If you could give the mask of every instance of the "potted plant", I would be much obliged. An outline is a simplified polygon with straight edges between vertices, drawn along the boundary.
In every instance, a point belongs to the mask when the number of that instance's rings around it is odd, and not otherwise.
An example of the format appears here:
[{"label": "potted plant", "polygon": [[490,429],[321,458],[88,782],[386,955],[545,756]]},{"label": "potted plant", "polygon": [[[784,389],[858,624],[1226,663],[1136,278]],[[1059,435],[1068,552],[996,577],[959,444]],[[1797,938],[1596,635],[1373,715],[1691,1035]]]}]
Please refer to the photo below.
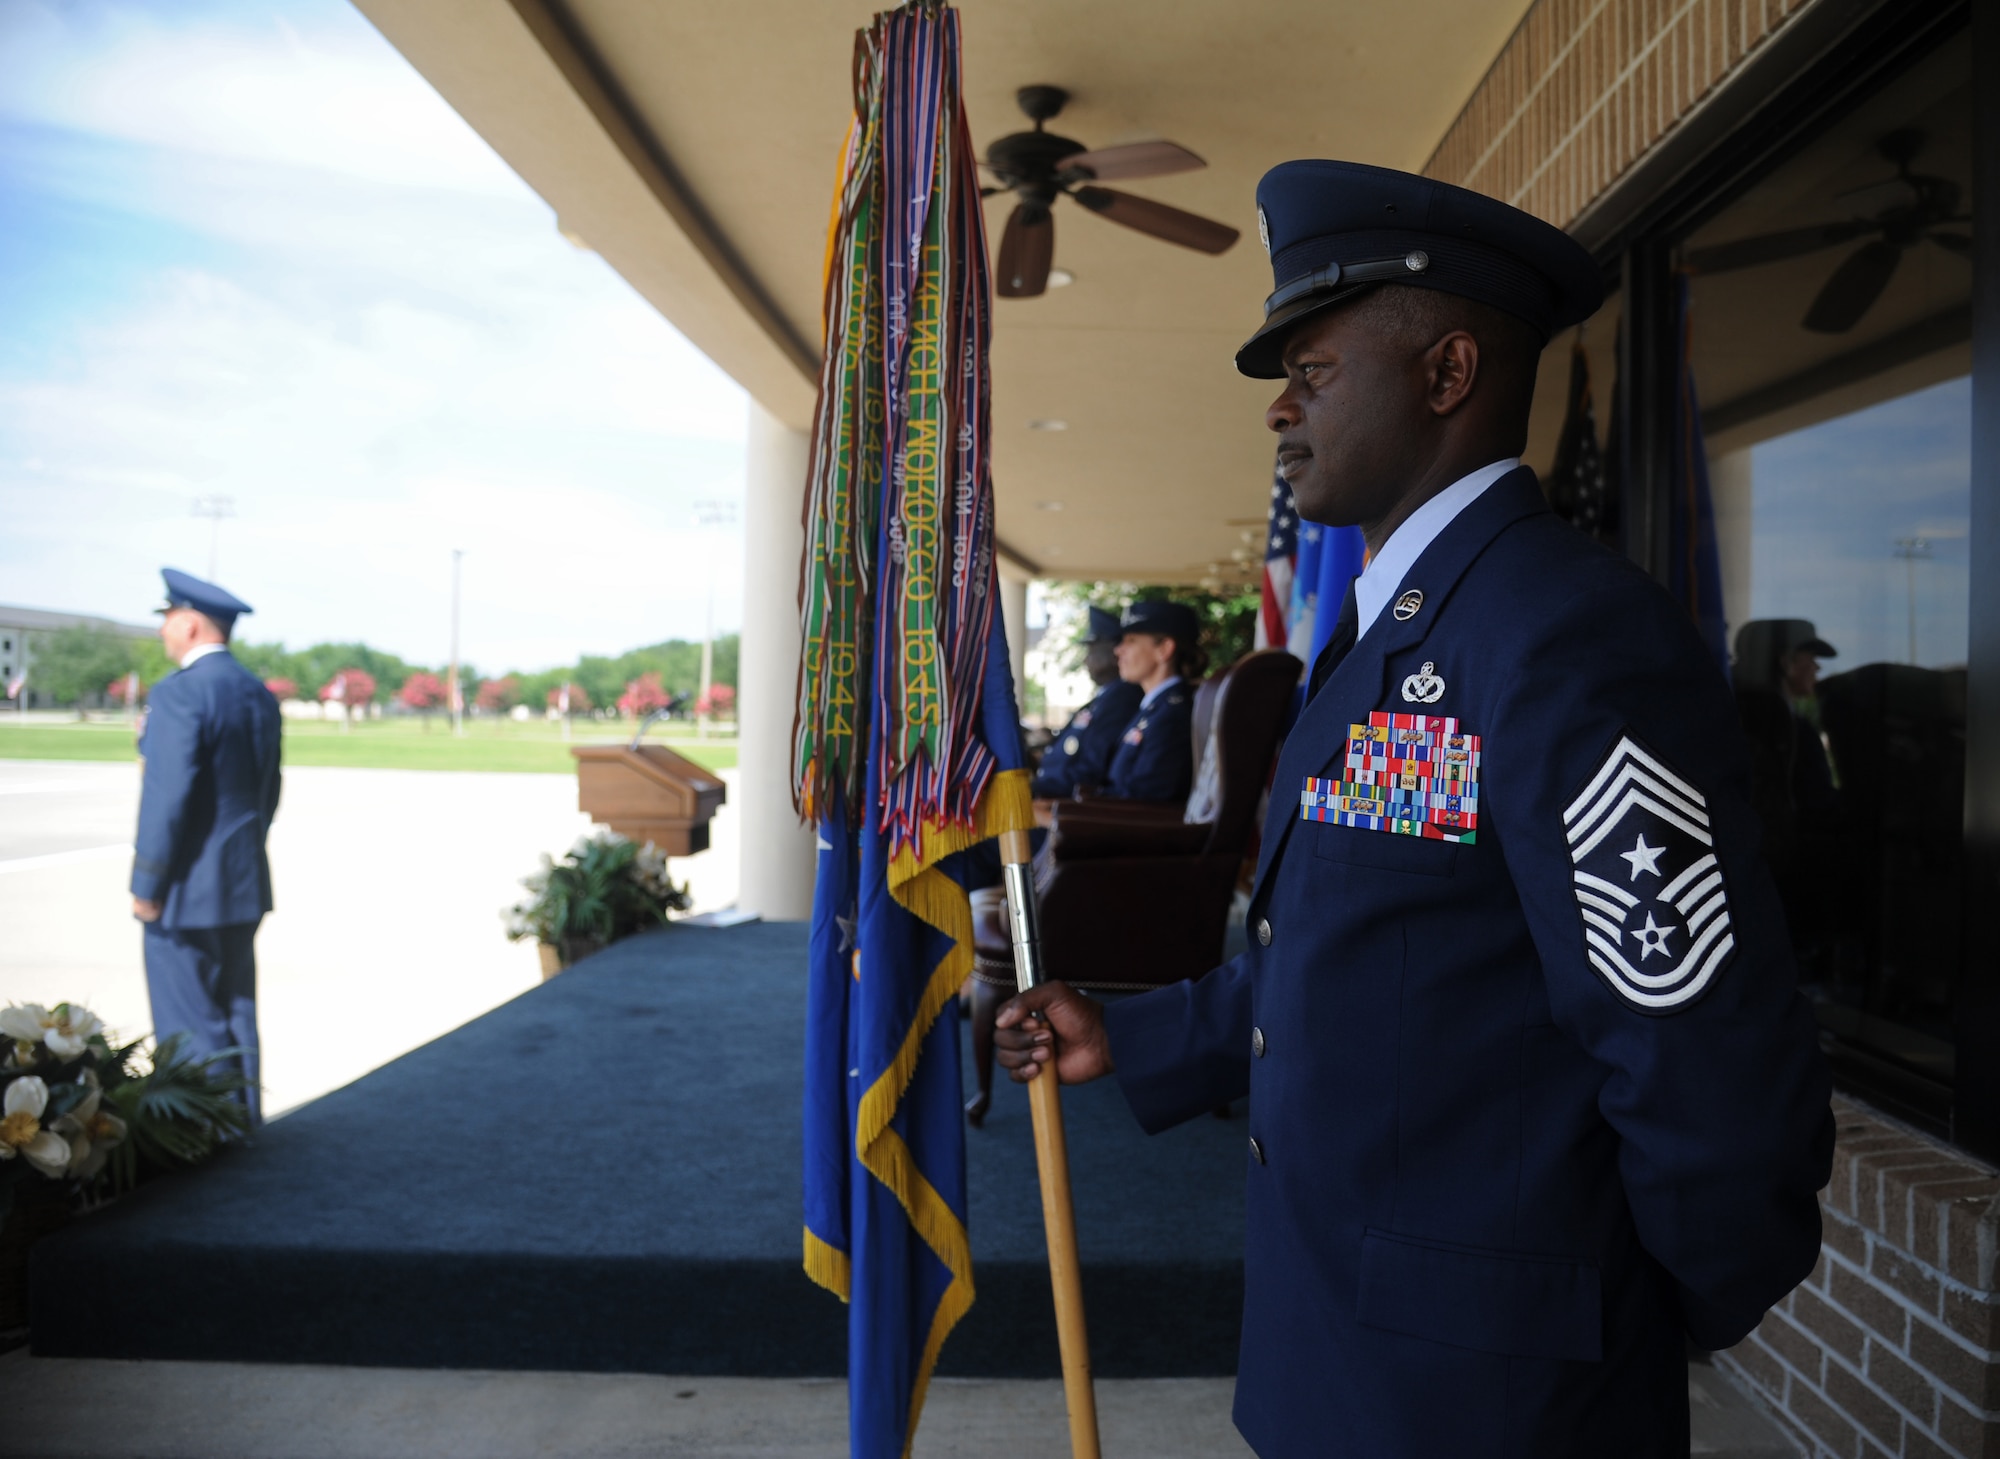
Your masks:
[{"label": "potted plant", "polygon": [[81,1005],[62,1003],[50,1008],[24,1003],[0,1009],[0,1333],[25,1327],[27,1254],[35,1241],[66,1224],[74,1212],[127,1191],[153,1173],[199,1162],[225,1140],[249,1132],[248,1110],[239,1097],[248,1080],[213,1067],[233,1050],[200,1059],[184,1052],[184,1035],[175,1034],[147,1052],[145,1039],[114,1047],[99,1018]]},{"label": "potted plant", "polygon": [[541,868],[521,881],[531,897],[504,912],[509,940],[535,939],[539,946],[544,980],[612,942],[666,922],[669,912],[686,910],[692,903],[686,886],[676,886],[667,875],[668,857],[649,841],[642,846],[609,830],[581,838],[559,862],[544,854]]}]

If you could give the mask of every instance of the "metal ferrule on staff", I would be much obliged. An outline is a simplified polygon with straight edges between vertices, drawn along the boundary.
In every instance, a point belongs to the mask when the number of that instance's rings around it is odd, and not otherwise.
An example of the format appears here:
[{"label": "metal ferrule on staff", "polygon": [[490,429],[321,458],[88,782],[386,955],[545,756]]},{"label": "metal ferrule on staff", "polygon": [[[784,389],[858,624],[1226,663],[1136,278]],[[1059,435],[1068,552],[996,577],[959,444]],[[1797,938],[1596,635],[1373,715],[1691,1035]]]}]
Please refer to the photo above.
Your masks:
[{"label": "metal ferrule on staff", "polygon": [[1003,872],[1018,992],[1025,993],[1045,980],[1040,948],[1038,912],[1033,882],[1033,862],[1021,861],[1003,864]]}]

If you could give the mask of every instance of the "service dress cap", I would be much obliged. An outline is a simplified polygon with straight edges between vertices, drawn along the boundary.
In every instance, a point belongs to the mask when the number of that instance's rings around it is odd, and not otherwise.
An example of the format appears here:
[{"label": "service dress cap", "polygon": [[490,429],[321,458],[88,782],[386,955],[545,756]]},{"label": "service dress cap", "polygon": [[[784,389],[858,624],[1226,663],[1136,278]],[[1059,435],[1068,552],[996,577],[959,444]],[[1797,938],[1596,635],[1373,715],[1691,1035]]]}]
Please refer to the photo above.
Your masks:
[{"label": "service dress cap", "polygon": [[1395,170],[1343,161],[1303,160],[1283,163],[1265,174],[1257,190],[1259,224],[1273,267],[1274,291],[1265,302],[1265,321],[1236,354],[1237,369],[1251,378],[1281,379],[1283,343],[1294,322],[1385,281],[1440,290],[1490,305],[1529,322],[1545,340],[1592,315],[1603,302],[1603,276],[1587,251],[1561,230],[1521,210],[1467,189]]},{"label": "service dress cap", "polygon": [[1079,641],[1085,643],[1104,641],[1115,643],[1123,634],[1119,614],[1091,605],[1087,611],[1087,627]]},{"label": "service dress cap", "polygon": [[1199,622],[1193,610],[1184,604],[1162,599],[1143,599],[1135,601],[1126,608],[1120,623],[1120,635],[1140,632],[1173,638],[1182,647],[1191,647],[1199,637]]},{"label": "service dress cap", "polygon": [[220,587],[174,568],[163,568],[162,575],[167,599],[155,612],[163,613],[179,608],[193,609],[212,619],[226,634],[238,615],[252,612],[251,606]]}]

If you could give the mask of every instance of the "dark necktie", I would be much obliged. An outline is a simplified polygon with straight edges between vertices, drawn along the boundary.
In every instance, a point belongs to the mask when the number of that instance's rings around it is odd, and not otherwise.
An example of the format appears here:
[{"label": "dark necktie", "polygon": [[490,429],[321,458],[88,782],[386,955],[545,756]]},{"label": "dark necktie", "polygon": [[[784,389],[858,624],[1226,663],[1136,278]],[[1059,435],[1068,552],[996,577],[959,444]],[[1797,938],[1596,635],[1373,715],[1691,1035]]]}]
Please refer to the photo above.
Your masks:
[{"label": "dark necktie", "polygon": [[1357,641],[1358,611],[1356,588],[1357,579],[1350,580],[1332,635],[1313,665],[1307,698],[1309,702],[1353,647]]}]

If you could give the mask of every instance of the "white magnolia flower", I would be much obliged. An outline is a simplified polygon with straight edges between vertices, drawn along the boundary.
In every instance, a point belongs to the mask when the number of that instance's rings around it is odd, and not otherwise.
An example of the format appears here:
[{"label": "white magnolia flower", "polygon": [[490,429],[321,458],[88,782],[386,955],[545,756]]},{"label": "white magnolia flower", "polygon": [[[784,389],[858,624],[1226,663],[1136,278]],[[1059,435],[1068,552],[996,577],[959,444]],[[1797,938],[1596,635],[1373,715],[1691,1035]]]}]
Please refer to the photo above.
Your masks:
[{"label": "white magnolia flower", "polygon": [[45,1028],[54,1023],[54,1017],[47,1009],[37,1004],[17,1004],[0,1009],[0,1032],[19,1042],[34,1044],[40,1042]]},{"label": "white magnolia flower", "polygon": [[95,1176],[108,1160],[110,1151],[123,1141],[128,1132],[126,1121],[101,1108],[102,1092],[95,1074],[86,1070],[79,1082],[87,1085],[90,1091],[75,1109],[55,1121],[51,1127],[69,1146],[69,1159],[64,1173],[69,1177],[87,1179]]},{"label": "white magnolia flower", "polygon": [[0,1099],[0,1159],[10,1159],[20,1156],[48,1176],[59,1178],[65,1175],[70,1159],[70,1148],[61,1135],[42,1128],[40,1118],[47,1105],[48,1093],[46,1083],[38,1076],[22,1076],[9,1083]]},{"label": "white magnolia flower", "polygon": [[86,1051],[91,1037],[102,1032],[104,1025],[97,1016],[81,1006],[64,1003],[51,1010],[36,1004],[13,1005],[0,1010],[0,1032],[24,1043],[43,1042],[58,1059],[67,1060],[78,1057]]}]

